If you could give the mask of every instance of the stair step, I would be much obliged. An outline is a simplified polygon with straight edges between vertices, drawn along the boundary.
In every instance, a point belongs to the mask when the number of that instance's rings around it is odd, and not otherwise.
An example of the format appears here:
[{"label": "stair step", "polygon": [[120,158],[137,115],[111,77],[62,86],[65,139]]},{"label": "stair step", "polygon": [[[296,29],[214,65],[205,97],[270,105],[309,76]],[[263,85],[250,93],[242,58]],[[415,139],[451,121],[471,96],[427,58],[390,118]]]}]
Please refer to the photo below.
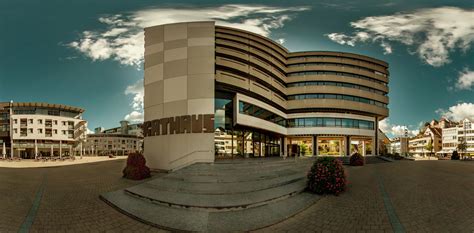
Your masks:
[{"label": "stair step", "polygon": [[224,172],[241,172],[256,173],[269,170],[277,171],[280,170],[298,168],[310,166],[311,163],[289,163],[287,164],[282,164],[270,166],[262,166],[258,165],[254,166],[244,167],[221,165],[222,164],[207,167],[203,166],[197,168],[193,166],[186,168],[181,169],[179,173],[183,174],[198,175],[202,174],[206,175],[211,174],[218,174]]},{"label": "stair step", "polygon": [[213,194],[200,194],[176,192],[168,191],[158,190],[152,185],[145,183],[125,189],[127,193],[141,198],[150,200],[161,204],[187,208],[191,207],[198,208],[228,209],[233,208],[246,208],[250,206],[254,206],[261,205],[273,200],[281,198],[301,192],[306,188],[306,179],[301,179],[294,182],[284,185],[256,191],[245,192],[226,194],[221,194],[217,192]]},{"label": "stair step", "polygon": [[146,200],[127,195],[122,191],[115,191],[100,195],[102,199],[111,205],[116,207],[121,211],[139,220],[154,226],[170,230],[204,232],[224,232],[247,231],[258,229],[277,223],[300,212],[316,202],[320,196],[304,192],[286,199],[259,206],[235,211],[221,212],[215,212],[203,210],[199,210],[176,208],[154,204]]},{"label": "stair step", "polygon": [[266,189],[288,184],[300,180],[305,179],[306,174],[302,172],[299,172],[294,174],[285,176],[279,176],[265,179],[234,182],[196,182],[171,179],[163,179],[159,178],[146,183],[157,190],[183,193],[206,194],[220,194],[241,193]]},{"label": "stair step", "polygon": [[237,172],[227,171],[222,171],[219,173],[210,174],[212,173],[204,174],[188,174],[180,171],[180,172],[169,174],[163,177],[163,179],[169,179],[183,181],[187,182],[204,183],[209,183],[230,182],[228,183],[241,182],[252,181],[266,179],[271,179],[283,176],[293,175],[298,173],[303,174],[310,170],[310,166],[303,166],[301,167],[288,168],[274,171],[259,170],[259,172],[235,171]]}]

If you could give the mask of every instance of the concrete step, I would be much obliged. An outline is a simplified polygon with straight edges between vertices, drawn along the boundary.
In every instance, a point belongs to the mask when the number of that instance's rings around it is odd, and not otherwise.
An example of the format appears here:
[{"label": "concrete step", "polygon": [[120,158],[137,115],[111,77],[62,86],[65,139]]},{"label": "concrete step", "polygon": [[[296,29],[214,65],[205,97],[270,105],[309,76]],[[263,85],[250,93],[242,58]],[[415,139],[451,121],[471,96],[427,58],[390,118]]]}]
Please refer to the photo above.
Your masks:
[{"label": "concrete step", "polygon": [[[173,192],[203,194],[229,194],[242,193],[261,190],[285,185],[306,178],[306,174],[302,172],[296,172],[293,174],[282,176],[277,176],[264,179],[240,181],[235,182],[191,182],[194,180],[166,179],[161,179],[159,178],[146,183],[157,190]],[[217,179],[212,178],[212,181],[217,181]],[[199,180],[203,181],[203,179]]]},{"label": "concrete step", "polygon": [[262,228],[279,222],[300,212],[315,203],[321,196],[308,193],[303,193],[281,200],[265,204],[260,206],[232,211],[222,212],[218,212],[170,207],[156,204],[152,202],[126,195],[123,191],[116,191],[101,195],[101,199],[115,207],[122,212],[138,220],[154,226],[174,231],[213,232],[225,232],[248,231]]},{"label": "concrete step", "polygon": [[296,165],[292,167],[288,167],[277,169],[258,169],[252,172],[243,170],[229,171],[209,172],[189,173],[181,171],[164,176],[163,179],[167,179],[176,180],[187,182],[197,182],[206,183],[229,182],[231,183],[266,179],[270,179],[281,176],[286,176],[298,173],[302,173],[304,174],[310,169],[310,165]]},{"label": "concrete step", "polygon": [[312,163],[312,160],[308,160],[303,162],[290,162],[280,163],[262,164],[258,164],[254,165],[250,164],[243,166],[228,164],[216,164],[212,165],[206,164],[198,164],[188,167],[181,169],[179,173],[188,174],[207,174],[218,173],[223,171],[227,172],[231,171],[250,172],[260,172],[266,170],[275,170],[295,167],[302,166],[307,166]]},{"label": "concrete step", "polygon": [[[199,208],[226,209],[247,208],[251,206],[255,206],[262,205],[273,200],[282,199],[301,192],[306,188],[306,179],[299,179],[286,184],[259,190],[247,190],[247,192],[226,193],[225,186],[221,187],[216,190],[211,190],[206,194],[202,194],[167,191],[157,189],[155,186],[145,183],[125,189],[124,191],[129,194],[138,198],[146,199],[160,204],[184,208]],[[195,184],[197,189],[200,184]]]}]

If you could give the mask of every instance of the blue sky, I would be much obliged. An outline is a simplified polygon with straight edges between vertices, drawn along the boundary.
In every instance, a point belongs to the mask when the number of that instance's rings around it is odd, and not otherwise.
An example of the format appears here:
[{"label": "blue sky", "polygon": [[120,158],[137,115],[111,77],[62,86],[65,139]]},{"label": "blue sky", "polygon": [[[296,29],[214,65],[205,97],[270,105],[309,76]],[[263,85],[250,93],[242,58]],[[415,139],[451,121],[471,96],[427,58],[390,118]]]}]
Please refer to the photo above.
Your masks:
[{"label": "blue sky", "polygon": [[367,55],[387,61],[390,65],[390,117],[380,125],[390,136],[396,136],[406,127],[414,133],[421,122],[444,116],[456,120],[466,117],[474,117],[474,29],[474,4],[473,0],[455,1],[276,1],[98,1],[28,1],[22,0],[10,1],[0,0],[0,101],[37,101],[66,104],[86,108],[84,118],[88,120],[91,129],[98,126],[115,127],[122,118],[137,122],[142,116],[142,85],[143,27],[159,24],[193,20],[216,20],[217,24],[234,26],[253,31],[279,41],[291,51],[312,50],[325,50],[351,52]]}]

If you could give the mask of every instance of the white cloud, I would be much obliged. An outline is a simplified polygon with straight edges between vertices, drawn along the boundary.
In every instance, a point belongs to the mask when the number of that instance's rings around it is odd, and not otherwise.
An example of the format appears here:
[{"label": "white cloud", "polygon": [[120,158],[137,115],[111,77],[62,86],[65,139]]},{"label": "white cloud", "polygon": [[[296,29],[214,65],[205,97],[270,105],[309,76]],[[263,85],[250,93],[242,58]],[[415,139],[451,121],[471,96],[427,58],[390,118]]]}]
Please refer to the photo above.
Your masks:
[{"label": "white cloud", "polygon": [[283,38],[280,38],[276,40],[276,42],[282,45],[287,41]]},{"label": "white cloud", "polygon": [[472,86],[474,85],[474,71],[468,70],[469,69],[464,69],[464,71],[459,73],[459,76],[457,81],[455,85],[456,88],[460,90],[472,90]]},{"label": "white cloud", "polygon": [[128,15],[115,15],[99,18],[99,21],[108,27],[104,30],[84,31],[81,35],[79,39],[68,44],[68,46],[77,50],[94,61],[101,60],[112,59],[117,61],[124,65],[140,67],[143,60],[144,44],[143,28],[151,26],[171,23],[195,21],[215,21],[217,25],[228,26],[247,30],[265,36],[270,36],[271,30],[283,27],[286,22],[292,19],[292,14],[296,12],[308,10],[310,8],[304,7],[294,7],[284,8],[261,5],[237,5],[225,5],[218,7],[194,8],[159,8],[143,10],[134,12]]},{"label": "white cloud", "polygon": [[352,38],[352,37],[346,35],[341,33],[329,33],[331,34],[327,34],[328,38],[336,42],[337,43],[344,45],[346,44],[350,46],[355,46],[355,42],[357,38],[357,37]]},{"label": "white cloud", "polygon": [[447,109],[449,110],[441,109],[436,110],[436,113],[440,114],[443,117],[445,117],[451,120],[458,121],[462,120],[465,118],[469,118],[474,121],[474,104],[472,103],[459,103],[456,105],[452,106]]},{"label": "white cloud", "polygon": [[143,117],[144,95],[144,91],[143,80],[138,80],[137,82],[133,84],[126,87],[125,94],[128,95],[133,95],[133,99],[131,104],[132,108],[133,109],[131,113],[127,114],[124,119],[133,122],[139,122],[143,121]]},{"label": "white cloud", "polygon": [[133,99],[132,104],[131,104],[134,110],[139,110],[143,109],[143,101],[144,91],[143,80],[140,79],[135,83],[126,87],[125,94],[128,95],[134,95]]},{"label": "white cloud", "polygon": [[414,136],[418,134],[418,130],[416,129],[410,129],[410,127],[403,125],[401,125],[391,124],[389,119],[385,118],[384,120],[380,121],[379,122],[379,129],[383,132],[389,137],[399,137],[405,135],[405,130],[408,130],[408,136]]},{"label": "white cloud", "polygon": [[124,119],[131,122],[143,122],[144,118],[144,116],[143,112],[136,111],[132,111],[132,112],[126,115]]},{"label": "white cloud", "polygon": [[86,134],[93,134],[96,133],[88,128],[86,128]]},{"label": "white cloud", "polygon": [[398,13],[392,15],[367,17],[349,24],[356,30],[352,35],[348,35],[341,33],[333,33],[327,34],[328,38],[340,44],[354,46],[356,43],[369,41],[380,44],[386,54],[392,53],[392,48],[389,42],[398,42],[407,45],[416,47],[416,52],[420,58],[430,65],[437,67],[441,66],[450,62],[449,53],[456,49],[466,52],[474,41],[474,10],[454,7],[441,7],[437,8],[421,9],[415,11]]}]

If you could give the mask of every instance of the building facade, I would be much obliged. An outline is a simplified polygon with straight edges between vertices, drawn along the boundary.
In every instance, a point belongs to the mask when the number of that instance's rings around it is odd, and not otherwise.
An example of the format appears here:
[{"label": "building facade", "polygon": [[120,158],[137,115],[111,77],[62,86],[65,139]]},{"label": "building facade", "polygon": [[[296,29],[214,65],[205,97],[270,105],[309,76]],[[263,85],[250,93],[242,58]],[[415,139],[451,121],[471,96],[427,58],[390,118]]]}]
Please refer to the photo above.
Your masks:
[{"label": "building facade", "polygon": [[400,137],[392,139],[388,146],[388,153],[392,154],[405,155],[409,152],[408,147],[409,138],[407,137]]},{"label": "building facade", "polygon": [[144,84],[145,88],[144,105],[145,115],[144,130],[145,156],[151,168],[168,170],[175,169],[197,162],[212,162],[217,158],[243,158],[275,156],[345,156],[356,152],[366,155],[375,155],[378,144],[378,121],[388,116],[388,64],[383,61],[357,54],[334,52],[291,52],[279,44],[265,37],[239,29],[217,26],[212,22],[192,22],[156,26],[145,28],[145,71]]},{"label": "building facade", "polygon": [[96,128],[95,133],[87,135],[87,140],[85,144],[85,154],[88,155],[100,156],[115,155],[127,155],[134,152],[141,152],[143,145],[143,133],[141,124],[131,124],[127,121],[120,121],[120,127],[111,128],[106,130],[101,127]]},{"label": "building facade", "polygon": [[[442,149],[442,137],[440,128],[430,127],[426,127],[424,132],[409,140],[409,154],[416,156],[433,156]],[[429,145],[431,145],[431,150],[429,146]]]},{"label": "building facade", "polygon": [[66,156],[70,155],[81,154],[86,135],[87,122],[81,118],[84,110],[80,108],[59,104],[37,103],[5,102],[0,102],[0,139],[2,146],[0,149],[6,148],[5,152],[2,151],[2,155],[27,159],[31,159],[40,156]]},{"label": "building facade", "polygon": [[[468,118],[465,118],[453,127],[445,128],[443,130],[443,134],[442,149],[439,153],[445,156],[451,156],[454,150],[463,156],[474,156],[474,121]],[[458,148],[463,142],[466,146],[465,151],[462,151]]]}]

